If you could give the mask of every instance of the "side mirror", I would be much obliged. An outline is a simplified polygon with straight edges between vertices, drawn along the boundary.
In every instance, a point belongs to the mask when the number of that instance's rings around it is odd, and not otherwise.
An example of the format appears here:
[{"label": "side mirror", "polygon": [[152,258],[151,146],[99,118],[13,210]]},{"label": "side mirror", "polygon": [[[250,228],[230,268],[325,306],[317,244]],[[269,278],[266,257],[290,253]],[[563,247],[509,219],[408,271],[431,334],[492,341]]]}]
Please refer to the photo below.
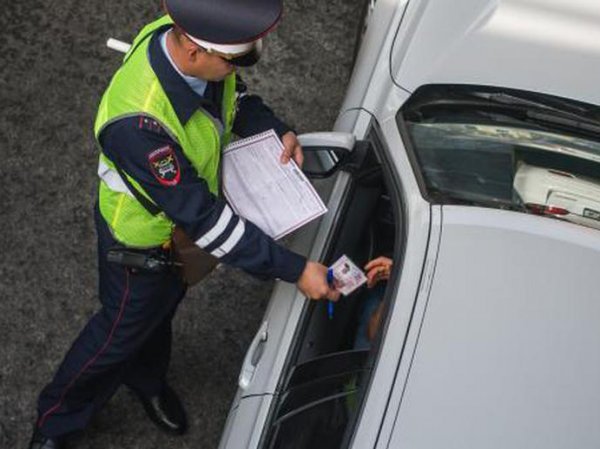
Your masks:
[{"label": "side mirror", "polygon": [[320,179],[329,177],[340,170],[346,170],[351,171],[354,161],[355,152],[358,146],[354,135],[349,133],[333,132],[318,132],[303,134],[298,136],[299,141],[303,148],[305,156],[303,171],[309,178]]}]

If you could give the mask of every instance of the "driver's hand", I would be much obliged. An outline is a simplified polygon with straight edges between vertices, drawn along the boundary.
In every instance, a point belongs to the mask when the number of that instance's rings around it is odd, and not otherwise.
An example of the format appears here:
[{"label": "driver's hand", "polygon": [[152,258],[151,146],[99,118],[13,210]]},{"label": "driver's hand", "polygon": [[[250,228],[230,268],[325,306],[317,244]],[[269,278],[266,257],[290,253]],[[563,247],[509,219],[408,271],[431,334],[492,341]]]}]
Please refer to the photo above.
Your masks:
[{"label": "driver's hand", "polygon": [[374,286],[380,281],[389,279],[390,274],[393,263],[392,259],[385,257],[381,256],[367,263],[367,264],[364,268],[367,272],[367,284],[368,288],[372,288]]}]

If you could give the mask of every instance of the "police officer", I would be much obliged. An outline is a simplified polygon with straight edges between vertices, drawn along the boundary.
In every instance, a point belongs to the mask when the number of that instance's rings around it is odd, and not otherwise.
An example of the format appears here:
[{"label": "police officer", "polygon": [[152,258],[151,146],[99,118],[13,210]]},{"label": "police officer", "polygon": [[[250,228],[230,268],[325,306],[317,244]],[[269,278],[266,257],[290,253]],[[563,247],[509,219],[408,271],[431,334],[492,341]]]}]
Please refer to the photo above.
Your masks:
[{"label": "police officer", "polygon": [[101,310],[93,316],[72,345],[51,382],[40,393],[37,418],[30,449],[62,448],[66,434],[85,428],[94,413],[108,401],[121,383],[129,387],[140,399],[150,419],[162,429],[173,434],[183,434],[187,426],[184,409],[175,392],[166,383],[171,344],[171,320],[187,286],[173,270],[147,272],[107,261],[109,249],[133,249],[149,257],[163,258],[175,224],[201,248],[223,262],[264,278],[276,278],[295,283],[308,297],[337,299],[337,294],[326,283],[326,268],[278,245],[253,224],[238,217],[218,194],[219,152],[234,134],[244,137],[274,128],[284,143],[283,164],[292,158],[302,165],[302,150],[292,130],[275,116],[259,97],[248,94],[234,67],[252,64],[258,60],[262,38],[274,28],[282,14],[282,0],[165,0],[167,15],[146,26],[139,34],[101,100],[94,131],[101,148],[99,200],[95,212],[98,241]]}]

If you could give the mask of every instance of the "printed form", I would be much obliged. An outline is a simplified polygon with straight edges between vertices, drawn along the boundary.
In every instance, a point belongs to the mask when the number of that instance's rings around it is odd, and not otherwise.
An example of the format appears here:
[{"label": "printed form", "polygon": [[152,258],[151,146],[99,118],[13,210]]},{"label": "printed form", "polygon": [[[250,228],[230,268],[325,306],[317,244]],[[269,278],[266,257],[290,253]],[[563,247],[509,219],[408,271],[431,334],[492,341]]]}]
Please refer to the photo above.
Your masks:
[{"label": "printed form", "polygon": [[279,160],[284,147],[274,130],[268,131],[233,143],[224,148],[222,164],[223,190],[228,203],[237,214],[255,224],[268,235],[275,239],[279,239],[326,213],[327,209],[312,185],[293,160],[284,165]]}]

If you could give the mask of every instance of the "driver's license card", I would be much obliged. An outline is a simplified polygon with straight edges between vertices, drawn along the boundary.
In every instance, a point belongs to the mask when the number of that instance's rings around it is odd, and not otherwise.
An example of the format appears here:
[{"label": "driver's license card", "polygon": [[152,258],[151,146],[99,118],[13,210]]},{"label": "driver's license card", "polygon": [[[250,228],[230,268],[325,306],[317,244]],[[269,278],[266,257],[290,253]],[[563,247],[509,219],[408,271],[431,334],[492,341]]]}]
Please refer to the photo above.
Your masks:
[{"label": "driver's license card", "polygon": [[354,264],[346,255],[344,255],[334,263],[331,267],[333,274],[336,289],[343,295],[346,296],[353,292],[362,285],[367,282],[367,278],[361,269]]}]

